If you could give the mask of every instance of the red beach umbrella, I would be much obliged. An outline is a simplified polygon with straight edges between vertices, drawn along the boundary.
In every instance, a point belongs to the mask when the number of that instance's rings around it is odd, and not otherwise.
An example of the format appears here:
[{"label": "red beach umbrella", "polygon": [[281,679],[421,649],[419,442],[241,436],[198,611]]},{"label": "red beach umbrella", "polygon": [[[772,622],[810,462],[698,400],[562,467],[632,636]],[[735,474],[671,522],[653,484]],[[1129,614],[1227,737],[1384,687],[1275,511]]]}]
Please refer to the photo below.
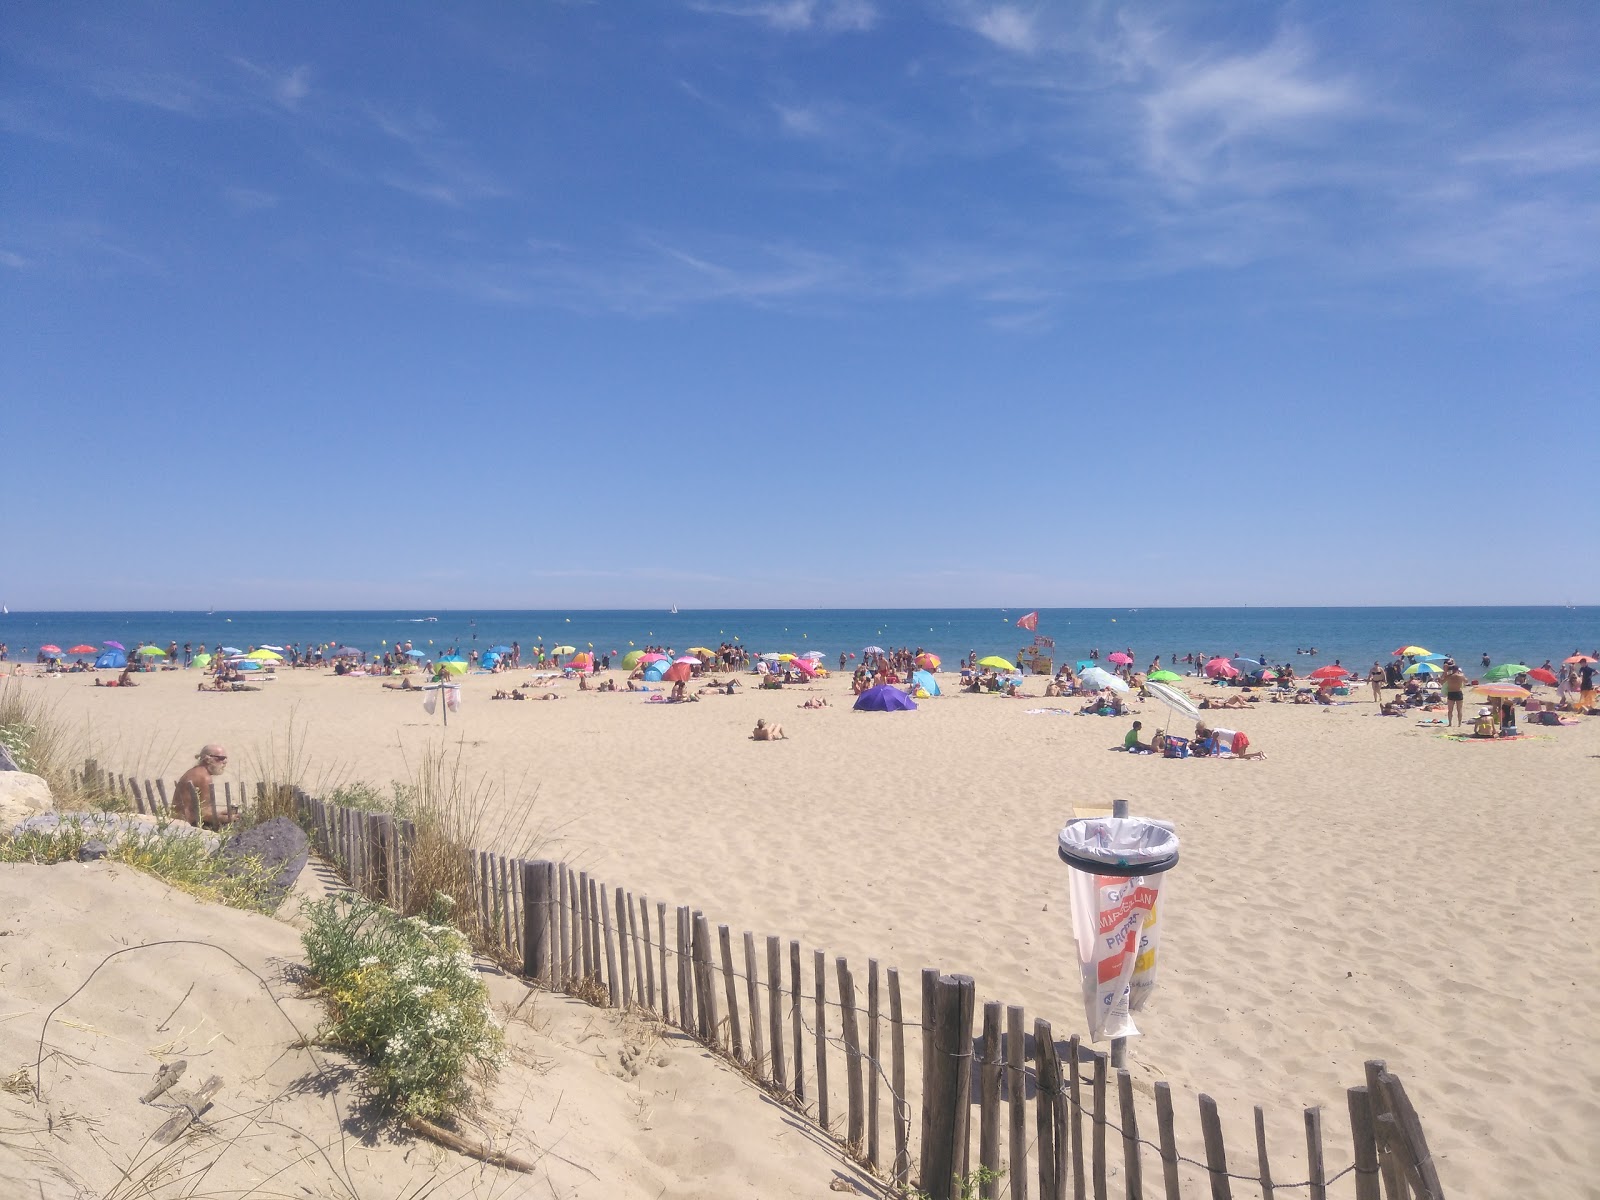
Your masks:
[{"label": "red beach umbrella", "polygon": [[667,669],[661,678],[670,682],[688,682],[691,678],[692,667],[687,663],[677,662]]},{"label": "red beach umbrella", "polygon": [[1565,664],[1592,664],[1599,661],[1593,657],[1579,654],[1570,657],[1563,660]]},{"label": "red beach umbrella", "polygon": [[1318,668],[1310,673],[1310,678],[1321,680],[1333,680],[1346,678],[1352,673],[1341,666],[1329,665]]},{"label": "red beach umbrella", "polygon": [[1241,673],[1227,658],[1217,657],[1207,662],[1203,668],[1204,673],[1210,678],[1235,678]]},{"label": "red beach umbrella", "polygon": [[84,644],[72,646],[68,652],[74,654],[97,653],[99,649],[95,646]]},{"label": "red beach umbrella", "polygon": [[1128,655],[1122,652],[1118,651],[1107,655],[1107,660],[1124,665],[1130,665],[1134,660]]},{"label": "red beach umbrella", "polygon": [[54,644],[46,644],[39,647],[40,652],[51,654],[59,654],[63,652],[60,647]]},{"label": "red beach umbrella", "polygon": [[646,665],[658,661],[665,660],[669,657],[663,654],[652,652],[644,655],[640,658],[639,662]]},{"label": "red beach umbrella", "polygon": [[935,671],[939,669],[942,660],[938,656],[928,652],[924,652],[916,657],[916,664],[924,670]]},{"label": "red beach umbrella", "polygon": [[1529,673],[1529,678],[1533,679],[1551,686],[1556,686],[1559,682],[1557,676],[1550,670],[1541,667],[1533,669]]}]

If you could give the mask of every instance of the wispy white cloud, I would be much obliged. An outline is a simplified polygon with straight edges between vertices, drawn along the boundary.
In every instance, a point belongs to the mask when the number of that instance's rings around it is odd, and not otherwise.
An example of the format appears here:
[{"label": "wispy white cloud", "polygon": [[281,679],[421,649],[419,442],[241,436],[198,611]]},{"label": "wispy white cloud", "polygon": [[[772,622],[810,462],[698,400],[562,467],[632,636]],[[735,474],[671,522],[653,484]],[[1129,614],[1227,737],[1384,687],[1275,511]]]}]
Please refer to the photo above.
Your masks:
[{"label": "wispy white cloud", "polygon": [[478,200],[501,198],[510,190],[491,172],[474,163],[466,148],[446,133],[443,124],[430,112],[420,109],[404,115],[368,102],[361,107],[371,125],[407,149],[411,162],[379,173],[378,180],[390,188],[448,207],[463,208]]},{"label": "wispy white cloud", "polygon": [[769,0],[752,3],[719,3],[712,0],[696,0],[689,8],[700,13],[755,20],[781,32],[821,31],[835,33],[867,31],[875,27],[879,19],[879,12],[871,0]]},{"label": "wispy white cloud", "polygon": [[1364,103],[1354,83],[1318,69],[1309,46],[1296,36],[1282,35],[1260,51],[1181,62],[1168,61],[1158,53],[1145,63],[1153,81],[1144,99],[1148,163],[1155,174],[1176,185],[1205,187],[1221,182],[1247,186],[1253,171],[1264,167],[1267,180],[1281,178],[1271,167],[1272,149],[1319,138],[1329,121],[1359,113]]},{"label": "wispy white cloud", "polygon": [[1016,5],[1002,4],[971,9],[962,15],[968,28],[1002,49],[1022,54],[1033,54],[1040,46],[1040,33],[1036,16]]}]

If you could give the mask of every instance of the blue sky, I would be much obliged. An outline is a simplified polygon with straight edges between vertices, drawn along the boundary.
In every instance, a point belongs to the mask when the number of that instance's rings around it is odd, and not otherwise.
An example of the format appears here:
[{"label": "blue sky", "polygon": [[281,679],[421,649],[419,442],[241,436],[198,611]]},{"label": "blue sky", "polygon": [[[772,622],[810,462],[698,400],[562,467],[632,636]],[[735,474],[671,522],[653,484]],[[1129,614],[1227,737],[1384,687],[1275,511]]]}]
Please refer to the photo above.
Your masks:
[{"label": "blue sky", "polygon": [[1593,436],[1600,320],[1600,14],[1592,3],[1006,4],[864,0],[689,0],[685,3],[12,5],[0,49],[0,395],[5,443],[0,601],[23,608],[796,606],[1589,602],[1600,599]]}]

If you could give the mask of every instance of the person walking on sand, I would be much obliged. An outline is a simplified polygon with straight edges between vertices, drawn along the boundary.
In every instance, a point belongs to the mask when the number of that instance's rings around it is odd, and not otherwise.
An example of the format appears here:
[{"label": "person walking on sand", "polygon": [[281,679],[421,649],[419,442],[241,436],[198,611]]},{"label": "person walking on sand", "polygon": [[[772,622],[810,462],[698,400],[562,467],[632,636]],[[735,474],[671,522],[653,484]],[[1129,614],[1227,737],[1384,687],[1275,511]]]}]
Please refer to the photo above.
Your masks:
[{"label": "person walking on sand", "polygon": [[178,779],[174,790],[173,810],[176,817],[192,825],[218,831],[236,819],[238,814],[227,808],[219,809],[216,803],[213,777],[221,774],[225,771],[228,758],[226,750],[218,744],[206,744],[197,756],[197,763]]},{"label": "person walking on sand", "polygon": [[1382,690],[1387,680],[1387,676],[1384,668],[1379,662],[1375,660],[1369,672],[1368,681],[1371,686],[1375,703],[1382,704]]},{"label": "person walking on sand", "polygon": [[1464,726],[1463,706],[1466,677],[1460,667],[1452,660],[1447,660],[1445,673],[1442,680],[1447,700],[1447,728],[1454,722],[1458,722]]}]

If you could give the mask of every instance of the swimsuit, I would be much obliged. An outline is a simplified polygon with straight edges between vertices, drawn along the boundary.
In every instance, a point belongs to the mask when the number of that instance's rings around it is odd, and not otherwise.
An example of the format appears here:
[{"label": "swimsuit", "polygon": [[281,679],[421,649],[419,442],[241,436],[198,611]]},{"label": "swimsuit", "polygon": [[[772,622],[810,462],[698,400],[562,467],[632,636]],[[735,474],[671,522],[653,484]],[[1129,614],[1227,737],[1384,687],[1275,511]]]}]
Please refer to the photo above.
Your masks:
[{"label": "swimsuit", "polygon": [[1464,693],[1460,691],[1451,691],[1447,693],[1447,699],[1454,702],[1458,702],[1464,700]]}]

